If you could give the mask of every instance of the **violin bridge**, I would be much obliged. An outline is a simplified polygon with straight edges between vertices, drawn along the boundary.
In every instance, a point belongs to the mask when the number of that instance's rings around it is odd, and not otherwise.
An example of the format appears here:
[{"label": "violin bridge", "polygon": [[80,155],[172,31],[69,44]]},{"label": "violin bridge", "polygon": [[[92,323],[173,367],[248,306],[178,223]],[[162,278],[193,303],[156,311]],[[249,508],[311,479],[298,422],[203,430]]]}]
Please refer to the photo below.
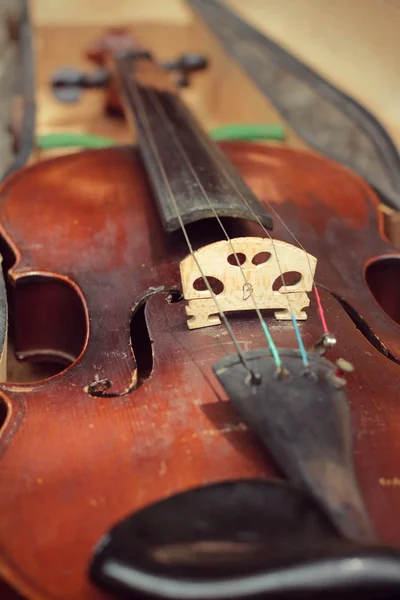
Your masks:
[{"label": "violin bridge", "polygon": [[[316,258],[297,247],[282,241],[255,237],[244,237],[215,242],[201,248],[181,261],[180,267],[183,295],[188,302],[186,312],[189,317],[187,324],[192,329],[221,324],[215,299],[223,312],[250,310],[254,310],[255,305],[260,309],[275,309],[274,317],[278,320],[290,320],[292,311],[297,320],[307,320],[307,315],[303,310],[311,304],[307,293],[311,291],[317,262]],[[207,287],[202,275],[206,277],[212,292]]]}]

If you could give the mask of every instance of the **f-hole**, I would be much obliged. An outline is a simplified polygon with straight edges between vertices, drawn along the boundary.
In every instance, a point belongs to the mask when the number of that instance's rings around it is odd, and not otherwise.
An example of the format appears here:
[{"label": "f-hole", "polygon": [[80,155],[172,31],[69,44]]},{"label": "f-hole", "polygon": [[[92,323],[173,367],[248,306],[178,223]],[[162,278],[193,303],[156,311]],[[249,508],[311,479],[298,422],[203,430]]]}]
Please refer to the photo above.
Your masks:
[{"label": "f-hole", "polygon": [[400,257],[384,257],[376,260],[370,263],[366,269],[365,276],[367,284],[376,301],[389,317],[398,324],[400,325]]},{"label": "f-hole", "polygon": [[153,358],[152,341],[150,337],[146,321],[145,313],[146,305],[148,298],[147,298],[135,308],[132,314],[130,325],[130,332],[132,348],[135,357],[137,372],[137,385],[141,384],[150,377],[153,367]]},{"label": "f-hole", "polygon": [[[76,360],[84,346],[86,335],[86,318],[83,303],[71,285],[57,278],[33,275],[29,275],[17,281],[16,289],[8,294],[10,321],[10,338],[7,379],[13,381],[38,381],[61,372]],[[17,358],[27,363],[24,369],[13,357],[14,351]]]},{"label": "f-hole", "polygon": [[8,414],[8,407],[6,403],[3,398],[0,397],[0,434],[2,430],[6,421]]},{"label": "f-hole", "polygon": [[146,306],[149,299],[156,294],[164,294],[168,303],[175,303],[180,301],[184,298],[179,290],[160,288],[143,297],[133,310],[130,323],[130,331],[131,343],[136,363],[137,373],[137,385],[139,386],[150,377],[153,369],[153,341],[150,336],[146,320]]},{"label": "f-hole", "polygon": [[1,305],[2,299],[7,304],[8,312],[7,376],[6,380],[14,383],[39,381],[61,372],[75,360],[83,349],[86,337],[86,316],[82,300],[74,288],[66,282],[55,277],[38,275],[27,275],[19,279],[14,287],[10,284],[8,272],[15,263],[16,258],[12,250],[0,235],[0,250],[5,287],[5,293],[0,281],[0,311],[4,309]]}]

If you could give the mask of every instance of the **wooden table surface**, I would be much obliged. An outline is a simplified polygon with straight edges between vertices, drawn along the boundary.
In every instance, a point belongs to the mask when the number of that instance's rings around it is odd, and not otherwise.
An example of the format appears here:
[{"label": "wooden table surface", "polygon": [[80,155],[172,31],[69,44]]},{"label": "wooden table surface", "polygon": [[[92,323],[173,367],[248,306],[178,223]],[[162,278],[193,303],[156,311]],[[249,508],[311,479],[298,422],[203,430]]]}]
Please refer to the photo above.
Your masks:
[{"label": "wooden table surface", "polygon": [[[211,58],[207,71],[197,73],[192,76],[190,87],[182,91],[182,96],[207,130],[227,123],[238,122],[281,122],[279,115],[273,107],[259,92],[235,64],[225,54],[201,24],[190,21],[184,23],[141,21],[127,24],[142,45],[151,49],[158,60],[173,58],[184,52],[196,51]],[[37,134],[62,131],[90,133],[109,136],[120,142],[132,142],[132,135],[123,121],[104,115],[104,90],[91,90],[84,93],[78,102],[68,105],[62,104],[53,97],[48,82],[56,68],[67,65],[90,71],[94,67],[85,57],[85,50],[105,32],[105,25],[36,25],[37,84]],[[287,128],[287,144],[303,147],[300,140]],[[75,44],[69,43],[72,38]]]},{"label": "wooden table surface", "polygon": [[[400,79],[398,67],[400,60],[400,45],[398,41],[398,27],[400,20],[400,0],[245,0],[225,0],[225,2],[270,36],[370,109],[389,130],[398,145],[400,144]],[[164,23],[183,26],[191,21],[191,14],[182,0],[113,0],[111,10],[109,0],[31,0],[36,24],[41,27],[51,27],[55,25],[78,26],[135,23]]]}]

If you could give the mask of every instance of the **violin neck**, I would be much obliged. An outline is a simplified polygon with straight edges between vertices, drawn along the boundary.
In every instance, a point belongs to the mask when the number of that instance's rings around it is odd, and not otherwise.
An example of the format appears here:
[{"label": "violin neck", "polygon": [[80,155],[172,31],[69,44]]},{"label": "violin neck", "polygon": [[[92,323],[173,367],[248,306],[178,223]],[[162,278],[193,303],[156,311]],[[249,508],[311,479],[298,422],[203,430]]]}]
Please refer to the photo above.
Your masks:
[{"label": "violin neck", "polygon": [[186,224],[208,218],[229,216],[260,222],[267,228],[272,228],[272,219],[226,157],[203,130],[177,94],[167,72],[163,71],[150,57],[136,57],[131,52],[116,56],[116,64],[124,98],[126,112],[134,119],[140,151],[157,205],[159,214],[165,230],[171,232],[179,229]]}]

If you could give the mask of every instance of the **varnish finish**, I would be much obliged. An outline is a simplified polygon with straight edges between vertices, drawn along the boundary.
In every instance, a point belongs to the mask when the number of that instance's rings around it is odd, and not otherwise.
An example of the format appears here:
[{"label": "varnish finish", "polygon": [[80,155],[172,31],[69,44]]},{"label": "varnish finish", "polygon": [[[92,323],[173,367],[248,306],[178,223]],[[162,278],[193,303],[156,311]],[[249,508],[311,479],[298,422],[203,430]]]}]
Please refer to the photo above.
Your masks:
[{"label": "varnish finish", "polygon": [[[269,477],[278,475],[272,462],[250,433],[243,428],[212,373],[212,364],[235,350],[224,328],[187,329],[184,302],[167,303],[171,289],[180,286],[179,263],[188,252],[180,233],[167,237],[157,216],[141,165],[132,149],[113,149],[87,152],[39,164],[14,175],[2,189],[0,199],[1,232],[16,255],[16,263],[8,275],[15,288],[18,353],[74,361],[66,370],[50,379],[33,384],[1,384],[1,392],[9,412],[0,440],[1,514],[8,516],[0,521],[0,556],[2,576],[29,598],[44,600],[99,600],[107,597],[90,585],[86,573],[90,553],[104,531],[120,518],[152,501],[200,484],[240,477]],[[268,199],[318,262],[316,280],[328,289],[320,288],[328,324],[339,340],[328,359],[344,357],[355,365],[355,373],[349,377],[348,390],[355,434],[354,454],[360,487],[381,542],[400,545],[398,467],[400,460],[399,409],[400,327],[381,309],[365,284],[364,267],[381,255],[400,257],[379,235],[376,197],[358,177],[324,159],[290,150],[227,142],[221,146],[261,201]],[[231,321],[244,349],[261,347],[265,340],[254,315],[242,313]],[[132,334],[139,366],[138,373],[130,339],[130,316],[147,299],[145,312],[153,353],[152,374],[146,379],[150,365],[139,314],[132,321]],[[307,347],[311,347],[322,333],[313,297],[306,322],[298,323]],[[297,347],[292,323],[268,320],[277,347]],[[333,294],[345,300],[364,321],[380,352],[359,331]],[[287,231],[276,219],[274,237],[293,243]],[[261,235],[257,225],[248,223],[241,228],[242,235]],[[109,397],[96,397],[87,393],[108,387],[102,380],[110,380]],[[396,294],[395,280],[379,284]]]}]

